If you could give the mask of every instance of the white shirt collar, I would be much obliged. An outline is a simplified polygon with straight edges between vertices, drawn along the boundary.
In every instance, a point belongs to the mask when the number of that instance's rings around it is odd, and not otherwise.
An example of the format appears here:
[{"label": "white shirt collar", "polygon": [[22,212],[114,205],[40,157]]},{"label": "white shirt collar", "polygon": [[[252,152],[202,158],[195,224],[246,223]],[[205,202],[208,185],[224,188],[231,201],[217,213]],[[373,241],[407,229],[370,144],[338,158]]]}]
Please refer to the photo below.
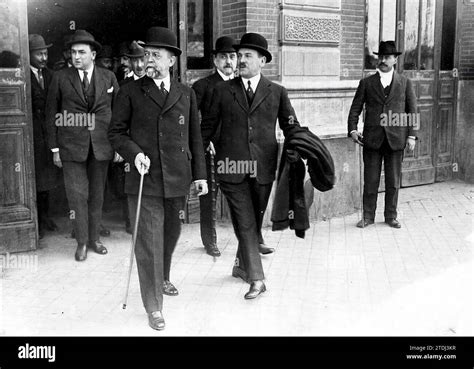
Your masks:
[{"label": "white shirt collar", "polygon": [[38,79],[38,73],[39,69],[31,65],[30,66],[30,67],[36,78]]},{"label": "white shirt collar", "polygon": [[387,72],[382,72],[381,70],[377,69],[378,72],[381,80],[382,85],[384,88],[391,84],[392,78],[393,80],[394,68],[392,68],[391,71]]},{"label": "white shirt collar", "polygon": [[126,78],[131,77],[132,77],[136,74],[133,72],[133,70],[129,72],[126,76]]},{"label": "white shirt collar", "polygon": [[218,69],[216,67],[216,70],[223,80],[226,81],[234,78],[234,74],[232,74],[229,76],[228,76],[223,73]]},{"label": "white shirt collar", "polygon": [[136,80],[137,80],[143,77],[144,75],[141,77],[137,76],[134,72],[133,75],[133,79]]},{"label": "white shirt collar", "polygon": [[169,92],[170,90],[170,75],[168,75],[168,76],[162,79],[153,79],[153,80],[159,89],[162,81],[163,83],[164,81],[164,86],[167,91]]},{"label": "white shirt collar", "polygon": [[[87,76],[90,84],[92,75],[94,68],[94,64],[92,64],[92,66],[90,68],[86,69],[87,73]],[[80,69],[78,69],[79,74],[81,82],[83,81],[84,74],[84,70]]]},{"label": "white shirt collar", "polygon": [[248,87],[248,81],[250,81],[251,87],[254,93],[255,93],[256,90],[258,86],[258,84],[261,78],[261,74],[260,73],[255,76],[250,78],[251,79],[247,79],[243,77],[241,77],[243,83],[246,90]]}]

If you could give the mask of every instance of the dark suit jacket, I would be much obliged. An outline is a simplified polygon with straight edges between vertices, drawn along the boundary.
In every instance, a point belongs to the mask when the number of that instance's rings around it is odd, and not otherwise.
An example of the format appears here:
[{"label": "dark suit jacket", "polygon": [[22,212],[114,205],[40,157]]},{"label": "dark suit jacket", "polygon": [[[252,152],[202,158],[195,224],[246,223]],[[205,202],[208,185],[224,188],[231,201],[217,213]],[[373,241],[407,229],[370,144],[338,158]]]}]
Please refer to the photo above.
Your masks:
[{"label": "dark suit jacket", "polygon": [[217,84],[224,81],[217,71],[211,75],[201,79],[195,82],[192,87],[196,94],[196,96],[198,107],[202,114],[204,115],[203,111],[204,112],[208,110],[211,104],[214,88]]},{"label": "dark suit jacket", "polygon": [[392,150],[403,150],[406,144],[406,140],[409,135],[416,136],[416,130],[411,126],[385,126],[381,124],[381,114],[398,113],[417,113],[417,108],[416,97],[411,81],[406,77],[395,72],[393,78],[389,95],[386,100],[384,93],[379,74],[377,73],[361,80],[351,106],[348,119],[348,135],[353,130],[357,130],[357,125],[360,114],[365,104],[365,117],[363,135],[363,139],[364,147],[370,149],[379,149],[383,142],[386,135],[389,144]]},{"label": "dark suit jacket", "polygon": [[34,153],[35,165],[36,185],[37,191],[46,191],[54,188],[59,185],[60,175],[60,171],[53,163],[52,152],[48,149],[47,140],[47,128],[45,122],[45,110],[48,87],[51,82],[53,74],[51,70],[44,68],[42,72],[44,80],[44,90],[40,85],[34,73],[31,70],[31,92],[33,116]]},{"label": "dark suit jacket", "polygon": [[[61,160],[81,162],[86,160],[89,152],[89,146],[91,142],[96,160],[110,160],[113,156],[113,151],[107,136],[107,131],[110,123],[112,112],[112,102],[119,88],[115,75],[109,70],[95,66],[92,77],[91,83],[94,83],[95,92],[94,103],[90,111],[85,100],[78,70],[74,68],[68,68],[57,71],[52,80],[48,94],[46,108],[46,121],[48,129],[48,144],[50,149],[57,147],[60,151]],[[85,126],[56,126],[57,113],[64,113],[92,113],[95,120],[95,126],[92,130]]]},{"label": "dark suit jacket", "polygon": [[146,76],[136,81],[130,82],[124,85],[119,92],[113,110],[112,123],[109,130],[109,138],[113,148],[130,164],[130,170],[126,172],[125,187],[125,192],[131,194],[138,194],[140,176],[135,167],[134,161],[137,154],[141,152],[148,156],[151,162],[149,174],[145,176],[143,194],[153,196],[175,197],[188,195],[191,180],[206,179],[206,171],[203,146],[200,132],[198,112],[195,94],[192,89],[176,81],[172,81],[169,93],[165,101],[157,86],[151,78]]},{"label": "dark suit jacket", "polygon": [[[216,85],[214,95],[209,111],[203,116],[201,127],[205,147],[213,137],[216,150],[215,159],[219,170],[219,161],[226,162],[251,161],[257,163],[257,181],[262,184],[267,184],[274,181],[277,163],[278,147],[275,132],[277,119],[283,132],[293,124],[298,124],[295,113],[285,88],[261,76],[250,108],[248,104],[243,84],[239,77]],[[239,183],[243,181],[246,174],[242,173],[231,174],[227,173],[221,173],[217,170],[218,179],[226,182]],[[220,128],[220,134],[214,135]]]}]

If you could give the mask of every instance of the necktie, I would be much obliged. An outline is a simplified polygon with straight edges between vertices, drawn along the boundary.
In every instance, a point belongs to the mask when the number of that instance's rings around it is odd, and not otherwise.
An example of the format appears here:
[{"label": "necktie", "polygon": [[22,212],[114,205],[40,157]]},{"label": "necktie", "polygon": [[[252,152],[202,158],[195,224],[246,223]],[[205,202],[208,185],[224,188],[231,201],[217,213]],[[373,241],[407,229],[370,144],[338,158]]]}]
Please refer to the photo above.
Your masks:
[{"label": "necktie", "polygon": [[251,87],[251,83],[249,79],[248,83],[248,87],[246,91],[247,98],[249,106],[251,105],[254,97],[254,93]]},{"label": "necktie", "polygon": [[163,80],[160,85],[160,90],[163,94],[166,97],[168,93],[168,92],[165,88]]},{"label": "necktie", "polygon": [[43,76],[42,71],[41,69],[38,69],[38,81],[42,89],[44,90],[44,80]]},{"label": "necktie", "polygon": [[89,87],[90,84],[88,79],[87,76],[88,75],[87,71],[84,71],[83,81],[82,82],[84,91],[88,91]]}]

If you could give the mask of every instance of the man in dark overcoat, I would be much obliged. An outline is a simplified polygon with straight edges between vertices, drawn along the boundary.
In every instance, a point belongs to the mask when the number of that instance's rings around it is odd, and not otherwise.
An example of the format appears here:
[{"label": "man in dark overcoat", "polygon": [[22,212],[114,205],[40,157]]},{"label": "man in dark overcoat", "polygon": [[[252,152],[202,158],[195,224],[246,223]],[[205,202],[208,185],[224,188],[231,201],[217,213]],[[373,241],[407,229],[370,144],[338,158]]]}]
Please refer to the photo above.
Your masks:
[{"label": "man in dark overcoat", "polygon": [[[419,129],[420,121],[417,111],[416,97],[412,83],[407,77],[396,72],[394,67],[401,52],[398,52],[394,41],[381,41],[378,52],[374,52],[378,57],[378,72],[361,80],[358,87],[351,106],[348,119],[348,134],[354,142],[363,146],[364,176],[363,205],[363,218],[356,225],[361,228],[374,223],[378,190],[381,174],[382,161],[384,163],[385,183],[385,207],[384,211],[385,223],[394,228],[401,228],[401,224],[397,219],[397,210],[398,194],[400,186],[403,155],[406,146],[410,150],[414,150],[416,137],[416,130]],[[357,131],[359,116],[365,105],[365,117],[363,133]]]},{"label": "man in dark overcoat", "polygon": [[[230,80],[234,78],[237,65],[237,55],[233,45],[235,42],[233,38],[228,36],[217,38],[213,52],[213,61],[216,69],[214,73],[195,82],[192,87],[196,94],[198,106],[202,116],[206,115],[212,101],[215,85],[224,81]],[[215,163],[212,161],[215,154],[215,150],[211,141],[205,152],[206,158],[206,167],[208,176],[209,194],[199,197],[200,203],[200,225],[201,239],[207,253],[211,256],[217,257],[221,255],[217,245],[216,218],[216,203],[218,191],[218,187],[215,175]]]},{"label": "man in dark overcoat", "polygon": [[135,251],[142,300],[147,313],[150,327],[157,330],[164,330],[165,322],[162,314],[163,302],[163,293],[177,294],[177,290],[169,280],[171,258],[180,234],[181,222],[184,218],[185,200],[192,182],[199,194],[207,194],[206,169],[195,94],[192,89],[172,79],[169,71],[182,51],[177,46],[177,37],[171,30],[161,27],[151,27],[147,32],[145,44],[145,56],[147,76],[123,85],[115,103],[109,137],[114,149],[122,156],[130,168],[126,173],[125,184],[125,191],[128,195],[130,214],[134,223],[137,209],[140,178],[141,173],[145,174],[140,216]]},{"label": "man in dark overcoat", "polygon": [[234,45],[238,55],[239,77],[217,85],[209,111],[202,119],[201,127],[205,147],[213,140],[216,153],[216,170],[221,190],[227,199],[235,232],[239,242],[235,264],[232,275],[243,279],[251,284],[249,291],[244,297],[252,300],[265,291],[264,276],[260,254],[261,248],[260,231],[265,211],[275,176],[278,157],[278,147],[275,131],[277,120],[284,133],[287,127],[298,123],[286,89],[279,85],[270,81],[261,74],[262,67],[272,60],[265,37],[255,33],[248,33],[243,35],[239,45]]},{"label": "man in dark overcoat", "polygon": [[53,77],[48,94],[46,108],[46,121],[48,129],[48,145],[53,154],[53,160],[56,165],[63,168],[64,182],[70,210],[70,217],[73,221],[77,246],[75,258],[78,262],[86,259],[88,247],[102,256],[108,251],[100,241],[99,233],[101,221],[104,189],[108,165],[114,154],[107,135],[112,113],[112,103],[118,90],[118,83],[112,71],[94,66],[96,52],[101,46],[90,33],[84,30],[77,30],[69,42],[71,52],[73,67],[57,71]]},{"label": "man in dark overcoat", "polygon": [[34,147],[35,171],[37,198],[38,222],[39,238],[43,237],[44,229],[53,230],[58,229],[53,220],[49,216],[49,192],[62,182],[60,169],[53,164],[53,153],[48,149],[47,140],[47,129],[45,123],[45,108],[48,89],[52,79],[53,72],[47,68],[48,54],[48,49],[53,44],[46,44],[43,37],[37,34],[30,34],[29,39],[31,82],[31,95],[32,99]]}]

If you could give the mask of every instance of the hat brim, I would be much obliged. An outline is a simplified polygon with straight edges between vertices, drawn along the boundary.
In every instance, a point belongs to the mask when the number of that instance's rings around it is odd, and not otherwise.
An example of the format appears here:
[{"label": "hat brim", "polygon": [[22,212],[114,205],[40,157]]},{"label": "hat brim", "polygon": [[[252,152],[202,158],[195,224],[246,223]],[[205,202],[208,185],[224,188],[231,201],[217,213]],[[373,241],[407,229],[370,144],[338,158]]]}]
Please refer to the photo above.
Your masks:
[{"label": "hat brim", "polygon": [[266,63],[270,63],[272,59],[272,56],[270,52],[266,49],[257,45],[251,44],[240,44],[236,45],[233,45],[233,46],[237,51],[242,48],[247,48],[255,50],[259,52],[265,56],[266,58]]},{"label": "hat brim", "polygon": [[48,44],[50,45],[38,46],[30,48],[29,49],[30,51],[34,51],[38,50],[47,49],[54,45],[52,44]]},{"label": "hat brim", "polygon": [[236,50],[232,48],[228,48],[217,50],[212,50],[212,54],[225,53],[236,53]]},{"label": "hat brim", "polygon": [[96,49],[96,51],[100,50],[102,47],[102,46],[99,42],[95,41],[87,40],[79,40],[81,39],[77,40],[69,41],[66,45],[69,49],[72,45],[77,44],[88,44],[94,46]]},{"label": "hat brim", "polygon": [[373,52],[374,55],[393,55],[398,56],[402,54],[402,52],[397,52],[383,53]]},{"label": "hat brim", "polygon": [[181,55],[182,53],[181,49],[178,48],[167,44],[159,43],[155,43],[151,42],[149,43],[145,43],[141,45],[144,47],[165,48],[173,52],[177,56]]}]

